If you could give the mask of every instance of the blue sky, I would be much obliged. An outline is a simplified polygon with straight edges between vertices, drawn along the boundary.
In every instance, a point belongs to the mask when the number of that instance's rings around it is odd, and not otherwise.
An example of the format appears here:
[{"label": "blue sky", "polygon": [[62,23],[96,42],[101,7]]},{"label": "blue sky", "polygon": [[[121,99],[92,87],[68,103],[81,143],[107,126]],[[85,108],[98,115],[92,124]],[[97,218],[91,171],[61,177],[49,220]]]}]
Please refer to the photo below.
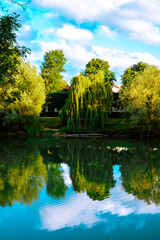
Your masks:
[{"label": "blue sky", "polygon": [[160,67],[160,0],[83,0],[32,0],[24,12],[19,6],[10,4],[6,0],[2,0],[10,12],[16,12],[20,14],[22,27],[18,34],[18,41],[20,45],[24,45],[31,48],[32,53],[28,58],[32,65],[35,65],[39,72],[43,59],[44,53],[49,50],[62,49],[67,57],[66,72],[63,76],[69,83],[73,76],[84,70],[86,64],[93,58],[100,58],[110,63],[111,70],[115,72],[117,79],[117,84],[120,85],[120,77],[126,68],[140,61],[155,65]]}]

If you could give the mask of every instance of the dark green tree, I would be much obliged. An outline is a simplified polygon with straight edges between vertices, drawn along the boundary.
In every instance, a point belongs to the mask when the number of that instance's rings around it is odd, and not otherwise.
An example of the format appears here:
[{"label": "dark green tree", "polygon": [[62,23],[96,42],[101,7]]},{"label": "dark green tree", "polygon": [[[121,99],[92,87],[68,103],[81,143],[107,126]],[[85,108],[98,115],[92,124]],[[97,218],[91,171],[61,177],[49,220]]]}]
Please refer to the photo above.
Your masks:
[{"label": "dark green tree", "polygon": [[138,63],[133,65],[125,70],[124,74],[121,76],[122,84],[122,88],[128,86],[130,86],[133,80],[138,74],[142,74],[144,70],[144,69],[149,65],[143,62],[138,62]]},{"label": "dark green tree", "polygon": [[84,72],[85,77],[86,76],[89,76],[90,74],[94,74],[98,73],[98,71],[102,70],[104,73],[105,82],[109,81],[112,84],[115,80],[116,82],[115,74],[109,69],[110,67],[108,62],[100,59],[99,58],[97,59],[91,59],[91,61],[90,61],[86,64],[86,68]]},{"label": "dark green tree", "polygon": [[6,78],[10,80],[12,83],[13,79],[14,81],[13,76],[18,69],[18,65],[20,64],[20,57],[26,57],[26,54],[30,52],[30,49],[27,48],[23,46],[21,48],[17,42],[16,37],[17,37],[16,33],[21,26],[21,25],[18,19],[19,15],[15,14],[7,15],[5,15],[0,18],[0,84],[4,84]]},{"label": "dark green tree", "polygon": [[63,78],[62,74],[61,73],[65,72],[64,66],[67,60],[62,50],[52,50],[50,51],[45,53],[44,57],[44,61],[42,64],[41,71],[41,75],[44,79],[46,89],[46,93],[56,92],[61,91],[66,88],[67,83]]}]

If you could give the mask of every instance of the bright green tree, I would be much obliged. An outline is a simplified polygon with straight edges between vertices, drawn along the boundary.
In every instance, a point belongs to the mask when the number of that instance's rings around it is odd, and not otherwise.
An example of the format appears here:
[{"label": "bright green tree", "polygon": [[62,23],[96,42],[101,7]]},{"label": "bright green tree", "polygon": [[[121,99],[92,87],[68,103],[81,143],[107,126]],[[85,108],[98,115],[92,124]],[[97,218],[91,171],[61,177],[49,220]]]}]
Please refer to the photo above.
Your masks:
[{"label": "bright green tree", "polygon": [[142,131],[149,133],[153,133],[153,131],[159,131],[160,125],[160,70],[155,66],[147,66],[141,75],[139,74],[135,77],[131,84],[128,88],[124,88],[121,93],[121,100],[123,105],[123,102],[125,106],[123,110],[129,113],[131,122],[134,126],[138,128]]},{"label": "bright green tree", "polygon": [[121,78],[122,82],[122,88],[125,87],[129,86],[132,82],[133,80],[137,75],[138,74],[142,74],[144,70],[144,69],[149,65],[143,62],[138,62],[138,63],[133,65],[125,70],[125,71]]},{"label": "bright green tree", "polygon": [[99,73],[97,72],[101,70],[104,72],[104,77],[106,82],[109,81],[110,83],[114,83],[112,82],[116,81],[115,74],[109,69],[110,67],[108,62],[100,59],[99,58],[97,59],[91,59],[91,61],[90,61],[86,64],[86,68],[84,72],[85,77],[86,76],[90,76],[88,75],[93,74]]},{"label": "bright green tree", "polygon": [[64,68],[64,66],[67,60],[62,50],[51,50],[53,51],[46,52],[44,56],[44,61],[42,64],[41,71],[41,75],[44,79],[46,89],[46,93],[56,92],[61,91],[66,88],[67,83],[63,78],[62,73],[66,71]]},{"label": "bright green tree", "polygon": [[108,111],[111,112],[112,100],[113,96],[112,95],[112,90],[110,82],[105,82],[104,73],[103,71],[100,71],[96,74],[92,74],[87,77],[80,75],[72,79],[72,81],[69,93],[69,97],[66,103],[62,109],[60,114],[62,118],[63,124],[67,124],[68,128],[81,128],[83,127],[91,129],[101,128],[103,129],[105,127],[108,116]]},{"label": "bright green tree", "polygon": [[11,14],[13,15],[3,15],[0,19],[0,82],[4,84],[7,77],[7,82],[9,78],[10,79],[9,81],[13,83],[14,81],[13,76],[17,70],[20,63],[20,57],[25,57],[28,52],[29,54],[30,50],[23,46],[21,48],[18,44],[16,38],[17,37],[16,33],[21,26],[21,25],[18,19],[19,15],[15,14]]},{"label": "bright green tree", "polygon": [[9,81],[10,79],[7,81],[7,77],[5,84],[0,84],[0,109],[3,111],[8,112],[15,111],[22,116],[32,115],[33,116],[38,116],[40,113],[42,109],[42,105],[44,104],[45,100],[45,90],[44,81],[42,77],[38,75],[35,67],[31,67],[29,63],[26,63],[21,60],[18,70],[14,76],[15,81],[14,85]]}]

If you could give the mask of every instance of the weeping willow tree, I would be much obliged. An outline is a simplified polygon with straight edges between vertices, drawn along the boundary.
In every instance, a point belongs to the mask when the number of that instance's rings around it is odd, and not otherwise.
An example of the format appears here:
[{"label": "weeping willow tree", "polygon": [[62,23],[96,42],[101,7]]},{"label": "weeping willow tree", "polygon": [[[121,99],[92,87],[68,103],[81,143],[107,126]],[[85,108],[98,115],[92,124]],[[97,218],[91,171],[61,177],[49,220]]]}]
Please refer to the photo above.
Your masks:
[{"label": "weeping willow tree", "polygon": [[110,82],[105,82],[104,73],[103,71],[99,71],[98,73],[89,75],[88,77],[81,75],[73,77],[69,93],[69,97],[66,102],[60,113],[61,118],[64,125],[68,124],[67,125],[68,128],[73,128],[73,129],[77,128],[100,129],[104,129],[108,118],[108,112],[111,112],[112,100],[113,99],[112,90]]}]

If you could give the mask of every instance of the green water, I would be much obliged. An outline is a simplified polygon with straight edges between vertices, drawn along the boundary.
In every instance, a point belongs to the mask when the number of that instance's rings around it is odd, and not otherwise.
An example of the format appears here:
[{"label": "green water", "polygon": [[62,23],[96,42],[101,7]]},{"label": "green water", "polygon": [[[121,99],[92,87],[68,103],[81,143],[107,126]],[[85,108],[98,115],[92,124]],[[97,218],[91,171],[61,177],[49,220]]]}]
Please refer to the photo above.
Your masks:
[{"label": "green water", "polygon": [[149,141],[145,140],[142,141],[134,139],[103,139],[97,138],[91,139],[43,138],[31,138],[27,139],[11,138],[0,138],[0,239],[5,240],[12,239],[17,240],[40,239],[75,239],[89,239],[122,240],[143,239],[147,240],[152,239],[160,239],[160,140]]}]

